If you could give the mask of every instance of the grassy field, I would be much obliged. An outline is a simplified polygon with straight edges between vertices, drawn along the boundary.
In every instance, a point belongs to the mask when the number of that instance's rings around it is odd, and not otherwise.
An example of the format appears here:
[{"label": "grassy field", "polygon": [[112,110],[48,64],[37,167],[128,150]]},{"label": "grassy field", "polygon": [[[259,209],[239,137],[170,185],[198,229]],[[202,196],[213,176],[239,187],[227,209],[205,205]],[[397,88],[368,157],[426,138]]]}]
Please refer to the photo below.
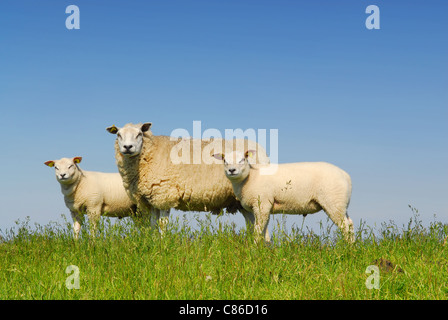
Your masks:
[{"label": "grassy field", "polygon": [[[271,244],[254,244],[253,236],[230,225],[222,225],[215,216],[201,215],[200,230],[191,230],[184,221],[172,221],[164,237],[151,230],[137,230],[127,218],[114,223],[104,218],[96,237],[91,237],[85,230],[78,242],[73,239],[70,223],[30,227],[30,220],[17,222],[17,227],[2,233],[0,244],[0,299],[448,299],[448,225],[434,222],[426,229],[415,216],[407,226],[399,228],[392,223],[382,225],[378,231],[363,225],[357,227],[356,243],[347,244],[335,228],[322,227],[320,234],[296,229],[286,235],[278,227]],[[365,273],[370,265],[379,266],[371,273]]]}]

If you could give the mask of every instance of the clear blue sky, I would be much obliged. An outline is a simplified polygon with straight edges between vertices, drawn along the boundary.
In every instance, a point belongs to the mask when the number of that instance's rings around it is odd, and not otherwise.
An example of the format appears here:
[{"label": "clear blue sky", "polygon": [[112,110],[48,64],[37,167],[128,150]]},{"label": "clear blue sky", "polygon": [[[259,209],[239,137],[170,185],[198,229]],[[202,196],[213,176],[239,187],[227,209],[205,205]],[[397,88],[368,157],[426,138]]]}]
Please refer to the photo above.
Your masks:
[{"label": "clear blue sky", "polygon": [[[30,216],[32,222],[44,224],[69,214],[53,172],[42,162],[63,157],[83,156],[82,169],[116,173],[113,145],[114,137],[104,130],[111,124],[120,126],[128,122],[153,122],[153,133],[168,135],[177,127],[192,131],[193,120],[200,120],[204,129],[279,129],[279,162],[324,161],[334,163],[350,173],[354,185],[349,214],[357,226],[361,218],[370,225],[392,219],[400,225],[408,222],[412,214],[408,204],[417,208],[426,225],[435,218],[448,224],[448,36],[448,1],[319,0],[311,1],[260,0],[86,1],[39,1],[1,0],[0,5],[0,118],[2,137],[0,176],[0,230],[14,226],[14,221]],[[366,7],[375,3],[380,9],[380,30],[369,30],[365,27]],[[80,8],[80,30],[67,30],[65,8],[73,3]],[[305,219],[312,226],[327,216],[322,212]],[[302,218],[289,216],[287,220],[300,225]],[[230,220],[243,223],[240,216]]]}]

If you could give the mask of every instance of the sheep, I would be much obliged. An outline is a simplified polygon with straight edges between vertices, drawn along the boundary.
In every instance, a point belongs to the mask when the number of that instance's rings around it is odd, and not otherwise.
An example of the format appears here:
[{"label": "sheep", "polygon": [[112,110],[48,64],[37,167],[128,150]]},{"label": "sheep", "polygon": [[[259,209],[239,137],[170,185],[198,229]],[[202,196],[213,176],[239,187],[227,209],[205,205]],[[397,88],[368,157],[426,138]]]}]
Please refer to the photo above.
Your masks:
[{"label": "sheep", "polygon": [[81,170],[78,165],[81,161],[83,157],[75,157],[73,158],[64,158],[57,160],[51,160],[44,162],[45,165],[55,168],[56,178],[60,184],[65,203],[71,214],[73,221],[74,238],[77,239],[80,231],[83,219],[83,215],[87,214],[92,225],[92,231],[95,232],[97,224],[101,216],[116,217],[120,218],[130,216],[136,221],[136,205],[132,203],[123,186],[123,182],[119,173],[106,173]]},{"label": "sheep", "polygon": [[[324,162],[305,162],[268,165],[254,165],[247,162],[253,151],[249,149],[244,155],[240,152],[218,153],[213,155],[216,159],[223,160],[224,164],[225,175],[231,183],[236,196],[245,210],[255,213],[255,225],[256,241],[263,237],[267,243],[270,239],[267,227],[270,214],[280,213],[305,215],[324,210],[332,221],[343,231],[347,240],[353,243],[354,239],[352,221],[347,214],[347,208],[350,201],[352,185],[350,176],[346,172],[332,164]],[[270,166],[277,166],[274,174],[269,175],[261,173],[262,169]]]},{"label": "sheep", "polygon": [[[234,146],[244,147],[246,151],[250,145],[258,151],[256,161],[263,163],[269,163],[269,159],[262,147],[253,141],[238,139],[234,140],[212,139],[206,140],[186,138],[177,138],[165,136],[156,136],[149,130],[152,124],[148,123],[134,125],[130,123],[121,128],[114,126],[106,128],[107,132],[118,135],[115,144],[115,154],[117,166],[123,180],[124,186],[133,202],[137,204],[139,210],[148,212],[151,206],[163,211],[168,211],[172,208],[183,211],[202,211],[217,214],[221,213],[223,209],[230,213],[235,213],[238,209],[243,214],[248,228],[252,228],[254,221],[253,214],[244,210],[236,199],[231,184],[226,178],[223,172],[223,164],[213,158],[211,164],[206,161],[211,158],[212,150],[233,150]],[[204,153],[208,155],[206,157],[200,156]],[[181,150],[182,156],[178,158]]]}]

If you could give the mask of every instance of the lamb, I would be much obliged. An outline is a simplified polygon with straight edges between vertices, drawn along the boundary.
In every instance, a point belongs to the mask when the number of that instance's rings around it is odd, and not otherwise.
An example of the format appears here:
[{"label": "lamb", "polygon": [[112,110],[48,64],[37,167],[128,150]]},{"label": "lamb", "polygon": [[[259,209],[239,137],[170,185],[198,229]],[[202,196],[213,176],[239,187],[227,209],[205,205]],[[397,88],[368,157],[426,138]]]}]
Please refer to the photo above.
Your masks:
[{"label": "lamb", "polygon": [[123,186],[123,182],[119,173],[107,173],[87,171],[81,170],[78,165],[81,161],[83,157],[75,157],[73,158],[64,158],[57,160],[46,161],[44,164],[50,167],[54,167],[57,180],[60,184],[65,203],[70,212],[74,222],[73,226],[75,239],[77,239],[80,231],[83,219],[83,215],[87,214],[92,225],[92,231],[95,232],[97,224],[101,216],[116,217],[120,218],[130,216],[136,220],[136,205],[132,203]]},{"label": "lamb", "polygon": [[[164,212],[168,211],[172,208],[183,211],[203,211],[218,214],[224,209],[231,214],[240,210],[244,217],[248,228],[253,227],[254,219],[253,214],[244,210],[235,197],[231,184],[223,173],[223,164],[213,158],[210,164],[203,160],[211,159],[213,150],[231,150],[240,144],[247,149],[253,145],[258,152],[255,161],[262,163],[270,163],[264,149],[255,142],[244,140],[227,141],[222,139],[213,139],[207,140],[184,138],[176,138],[165,136],[154,136],[150,130],[151,122],[142,124],[126,124],[122,129],[112,125],[105,130],[117,136],[115,147],[115,155],[118,168],[123,180],[124,186],[133,202],[137,204],[139,211],[149,212],[152,206]],[[208,157],[200,156],[205,153]],[[183,156],[178,156],[181,151]]]},{"label": "lamb", "polygon": [[[324,210],[332,221],[344,232],[346,238],[349,242],[354,242],[353,223],[347,214],[347,208],[350,200],[352,187],[350,176],[343,170],[329,163],[323,162],[305,162],[268,165],[253,165],[247,162],[253,151],[248,149],[245,154],[234,152],[223,154],[219,153],[212,155],[216,158],[224,161],[225,174],[232,184],[235,194],[245,210],[255,213],[255,230],[257,242],[262,236],[267,242],[271,241],[267,230],[270,214],[280,213],[305,215]],[[268,175],[260,173],[261,169],[268,166],[277,166],[274,174]]]}]

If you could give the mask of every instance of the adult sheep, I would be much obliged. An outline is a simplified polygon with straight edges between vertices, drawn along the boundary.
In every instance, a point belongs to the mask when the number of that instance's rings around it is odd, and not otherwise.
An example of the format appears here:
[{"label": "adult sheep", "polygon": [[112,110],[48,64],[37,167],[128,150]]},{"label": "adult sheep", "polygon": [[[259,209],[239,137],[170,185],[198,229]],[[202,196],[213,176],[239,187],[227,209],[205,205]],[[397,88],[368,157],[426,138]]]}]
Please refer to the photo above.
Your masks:
[{"label": "adult sheep", "polygon": [[207,140],[184,138],[176,138],[165,136],[155,136],[150,132],[151,122],[142,124],[127,124],[121,128],[113,126],[107,128],[108,132],[117,135],[115,146],[115,155],[118,169],[122,177],[125,188],[133,202],[137,204],[140,211],[149,212],[151,207],[155,207],[163,212],[167,212],[172,208],[183,211],[203,211],[218,214],[225,208],[227,212],[234,213],[239,209],[244,217],[249,228],[253,226],[254,218],[253,214],[244,210],[239,202],[235,197],[231,184],[225,176],[223,170],[223,165],[218,161],[208,161],[215,150],[233,150],[236,146],[248,151],[249,147],[258,150],[256,159],[260,163],[270,163],[265,150],[255,142],[241,139],[230,140],[216,139]]},{"label": "adult sheep", "polygon": [[[270,241],[269,234],[267,227],[269,220],[270,214],[280,213],[305,215],[318,212],[323,209],[334,223],[344,232],[346,239],[352,242],[354,240],[352,220],[347,216],[347,210],[350,200],[352,187],[350,176],[343,170],[331,164],[324,162],[305,162],[270,165],[266,166],[249,164],[248,158],[251,154],[250,150],[243,154],[237,151],[225,154],[215,154],[214,157],[224,161],[225,174],[232,184],[234,192],[244,208],[255,214],[255,231],[258,239],[262,236],[266,241]],[[276,166],[273,174],[267,175],[259,172],[269,166]]]},{"label": "adult sheep", "polygon": [[77,165],[81,162],[82,157],[75,157],[73,158],[64,158],[57,160],[46,161],[44,164],[50,167],[54,167],[57,180],[60,184],[65,203],[70,212],[74,222],[73,226],[75,239],[77,239],[82,225],[84,214],[87,214],[92,225],[92,231],[95,232],[97,224],[101,216],[116,217],[120,218],[130,216],[136,220],[136,205],[132,203],[123,186],[123,182],[119,173],[106,173],[80,170],[82,169]]}]

